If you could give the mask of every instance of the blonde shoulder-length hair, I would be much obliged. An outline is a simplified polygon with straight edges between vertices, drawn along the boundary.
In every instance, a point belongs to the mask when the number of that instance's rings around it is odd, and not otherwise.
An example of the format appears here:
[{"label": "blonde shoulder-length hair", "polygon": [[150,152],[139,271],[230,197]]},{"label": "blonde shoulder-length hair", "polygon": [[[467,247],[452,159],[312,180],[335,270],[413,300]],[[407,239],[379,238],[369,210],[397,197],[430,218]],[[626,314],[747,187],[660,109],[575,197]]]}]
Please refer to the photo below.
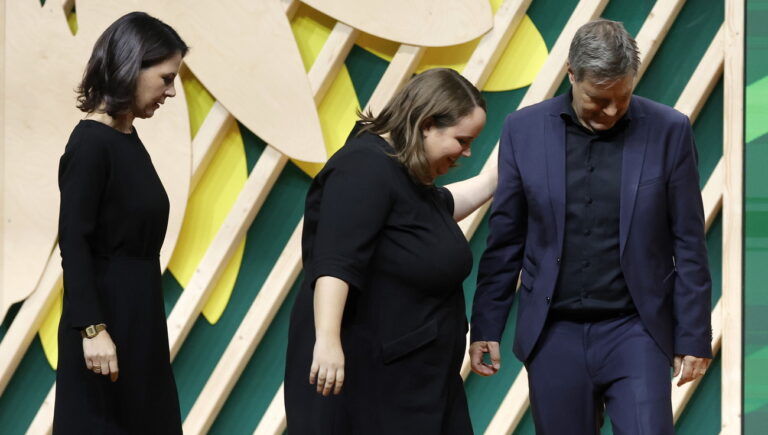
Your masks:
[{"label": "blonde shoulder-length hair", "polygon": [[430,165],[427,159],[423,137],[423,130],[431,126],[442,128],[456,125],[463,117],[469,115],[477,106],[486,111],[486,104],[479,90],[456,71],[446,68],[435,68],[423,72],[413,77],[405,87],[395,95],[376,117],[369,111],[357,113],[363,125],[358,134],[367,131],[377,135],[389,134],[390,141],[395,151],[393,156],[405,166],[414,180],[424,184],[432,184]]}]

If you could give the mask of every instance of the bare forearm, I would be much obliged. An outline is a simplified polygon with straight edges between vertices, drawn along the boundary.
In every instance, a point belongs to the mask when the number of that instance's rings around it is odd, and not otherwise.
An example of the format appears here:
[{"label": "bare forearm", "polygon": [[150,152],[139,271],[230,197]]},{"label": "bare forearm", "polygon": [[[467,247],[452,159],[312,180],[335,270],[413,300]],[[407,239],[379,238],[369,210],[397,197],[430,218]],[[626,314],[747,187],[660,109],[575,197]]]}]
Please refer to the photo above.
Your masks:
[{"label": "bare forearm", "polygon": [[459,221],[466,217],[473,212],[492,197],[496,189],[498,178],[498,172],[495,164],[490,167],[485,168],[482,172],[476,176],[463,181],[445,186],[452,194],[454,201],[454,220]]},{"label": "bare forearm", "polygon": [[329,276],[322,276],[315,282],[314,305],[316,337],[320,337],[339,338],[341,322],[349,287],[347,283],[337,278]]}]

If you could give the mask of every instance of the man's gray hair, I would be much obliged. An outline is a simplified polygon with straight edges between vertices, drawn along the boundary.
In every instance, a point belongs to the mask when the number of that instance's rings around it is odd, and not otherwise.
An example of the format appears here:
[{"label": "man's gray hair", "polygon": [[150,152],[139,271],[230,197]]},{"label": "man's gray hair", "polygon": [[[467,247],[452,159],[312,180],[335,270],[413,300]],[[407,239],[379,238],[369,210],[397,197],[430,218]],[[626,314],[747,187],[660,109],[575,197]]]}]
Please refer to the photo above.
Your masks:
[{"label": "man's gray hair", "polygon": [[602,19],[587,23],[578,29],[570,45],[568,60],[576,81],[580,81],[587,77],[595,83],[600,84],[631,74],[636,74],[639,67],[639,52],[635,41],[620,22]]}]

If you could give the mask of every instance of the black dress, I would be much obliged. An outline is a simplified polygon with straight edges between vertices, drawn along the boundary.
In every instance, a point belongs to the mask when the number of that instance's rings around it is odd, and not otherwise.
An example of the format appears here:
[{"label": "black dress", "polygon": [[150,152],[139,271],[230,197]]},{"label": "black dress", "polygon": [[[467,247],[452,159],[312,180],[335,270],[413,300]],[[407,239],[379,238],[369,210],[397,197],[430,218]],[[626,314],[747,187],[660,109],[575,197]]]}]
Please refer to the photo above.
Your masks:
[{"label": "black dress", "polygon": [[[414,183],[403,166],[387,154],[392,149],[381,137],[367,133],[357,136],[354,131],[345,146],[333,156],[312,183],[306,201],[302,246],[305,277],[291,314],[285,380],[285,400],[289,435],[316,434],[472,434],[460,369],[465,349],[466,320],[462,283],[471,270],[472,258],[467,241],[452,217],[453,199],[447,190]],[[342,320],[341,340],[345,356],[345,382],[340,396],[321,397],[308,382],[314,344],[313,287],[317,277],[335,276],[351,285]]]},{"label": "black dress", "polygon": [[[181,422],[176,386],[171,368],[160,275],[159,254],[167,226],[169,203],[166,193],[147,153],[136,132],[125,134],[95,120],[80,121],[72,133],[59,165],[59,184],[61,195],[59,237],[64,275],[64,305],[58,335],[59,353],[53,434],[181,434]],[[116,346],[120,378],[113,384],[108,377],[90,372],[85,365],[80,330],[85,326],[104,322]]]}]

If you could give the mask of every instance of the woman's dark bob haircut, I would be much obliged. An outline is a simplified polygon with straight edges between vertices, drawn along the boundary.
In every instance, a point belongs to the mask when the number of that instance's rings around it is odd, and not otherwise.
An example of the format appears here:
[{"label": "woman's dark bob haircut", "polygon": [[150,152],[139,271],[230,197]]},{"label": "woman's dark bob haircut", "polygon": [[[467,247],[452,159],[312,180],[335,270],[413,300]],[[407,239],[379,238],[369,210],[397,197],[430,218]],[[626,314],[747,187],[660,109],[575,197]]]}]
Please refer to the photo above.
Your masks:
[{"label": "woman's dark bob haircut", "polygon": [[188,47],[173,28],[156,18],[142,12],[133,12],[123,16],[108,27],[96,42],[84,73],[82,81],[77,89],[78,99],[77,108],[84,112],[105,112],[113,118],[130,110],[133,102],[138,76],[141,70],[160,63],[178,54],[184,57],[188,51]]}]

